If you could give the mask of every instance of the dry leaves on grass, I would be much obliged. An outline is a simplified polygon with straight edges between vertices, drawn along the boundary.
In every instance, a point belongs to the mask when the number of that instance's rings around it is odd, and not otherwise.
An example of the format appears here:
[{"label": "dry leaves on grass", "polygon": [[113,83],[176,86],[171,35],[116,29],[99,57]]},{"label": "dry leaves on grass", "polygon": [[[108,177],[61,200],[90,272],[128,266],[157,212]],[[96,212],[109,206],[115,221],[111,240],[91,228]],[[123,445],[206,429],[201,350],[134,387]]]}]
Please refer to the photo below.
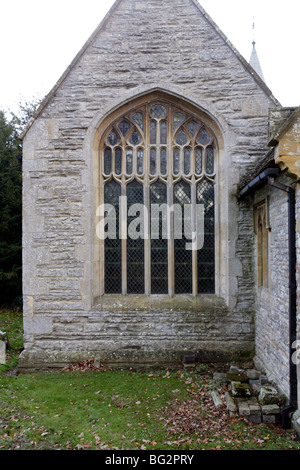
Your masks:
[{"label": "dry leaves on grass", "polygon": [[[240,448],[246,442],[255,442],[260,445],[264,443],[267,438],[263,436],[260,432],[242,417],[233,418],[229,415],[225,406],[220,408],[216,409],[212,400],[210,391],[211,387],[211,383],[208,379],[206,383],[200,385],[190,378],[184,380],[192,399],[182,402],[177,399],[170,401],[165,409],[164,416],[160,418],[164,423],[167,430],[167,434],[170,440],[163,442],[168,445],[176,445],[179,447],[183,445],[192,445],[196,443],[202,445],[207,445],[212,449],[220,449],[226,446],[230,445],[234,448]],[[238,430],[234,430],[234,425],[240,422],[245,424]],[[221,394],[223,390],[218,390]]]},{"label": "dry leaves on grass", "polygon": [[71,364],[64,368],[63,371],[68,371],[70,372],[75,371],[79,371],[84,372],[89,370],[94,371],[105,371],[110,370],[101,364],[99,367],[95,366],[94,361],[94,359],[89,359],[87,360],[86,360]]}]

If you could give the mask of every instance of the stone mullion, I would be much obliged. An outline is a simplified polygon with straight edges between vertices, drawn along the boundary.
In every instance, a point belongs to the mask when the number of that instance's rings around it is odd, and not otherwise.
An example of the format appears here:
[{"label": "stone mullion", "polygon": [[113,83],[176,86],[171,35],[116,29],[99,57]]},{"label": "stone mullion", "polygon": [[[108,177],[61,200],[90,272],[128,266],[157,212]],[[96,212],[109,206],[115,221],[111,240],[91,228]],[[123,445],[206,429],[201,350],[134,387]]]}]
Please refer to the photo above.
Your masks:
[{"label": "stone mullion", "polygon": [[[172,120],[172,109],[169,105],[168,120],[168,132],[167,136],[168,141],[167,152],[167,175],[168,173],[167,182],[167,204],[170,209],[173,204],[173,171],[172,167],[173,149],[173,143]],[[168,212],[168,286],[169,296],[173,298],[175,290],[174,279],[174,217],[174,213],[169,210]]]},{"label": "stone mullion", "polygon": [[[198,236],[197,231],[197,222],[196,191],[195,175],[193,173],[191,183],[191,198],[192,208],[191,221],[192,227],[191,234],[192,232],[192,237],[196,236],[197,237]],[[192,252],[192,277],[193,277],[192,281],[193,295],[196,296],[198,292],[198,286],[197,263],[197,249],[193,249]],[[195,241],[192,238],[191,242]]]},{"label": "stone mullion", "polygon": [[[121,244],[122,256],[122,294],[125,295],[127,294],[127,204],[126,189],[125,178],[122,174],[121,196],[120,213],[120,218],[121,222],[120,227]],[[126,152],[125,155],[126,158]]]},{"label": "stone mullion", "polygon": [[149,177],[150,165],[150,130],[149,107],[148,103],[146,107],[145,122],[144,138],[145,146],[145,152],[144,159],[145,157],[144,190],[144,204],[148,213],[148,218],[143,222],[147,223],[146,234],[144,242],[145,244],[144,248],[145,252],[145,294],[150,296],[151,292],[151,239],[150,222],[151,218],[150,197],[150,181]]}]

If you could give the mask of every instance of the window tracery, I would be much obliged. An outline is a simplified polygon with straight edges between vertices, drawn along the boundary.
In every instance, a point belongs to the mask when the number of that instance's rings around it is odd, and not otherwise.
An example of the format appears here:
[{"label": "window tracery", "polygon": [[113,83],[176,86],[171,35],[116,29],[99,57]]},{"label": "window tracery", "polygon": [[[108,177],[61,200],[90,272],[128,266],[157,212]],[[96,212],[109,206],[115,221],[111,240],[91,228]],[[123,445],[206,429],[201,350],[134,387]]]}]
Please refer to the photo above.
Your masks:
[{"label": "window tracery", "polygon": [[[131,206],[138,203],[146,207],[149,214],[144,235],[137,239],[130,238],[111,240],[107,239],[103,240],[104,263],[104,293],[141,294],[211,294],[215,292],[215,208],[214,197],[217,142],[212,131],[197,117],[170,103],[157,101],[149,102],[127,112],[111,124],[104,134],[101,147],[101,184],[104,188],[104,203],[112,204],[120,221],[117,226],[117,233],[121,232],[120,226],[125,221],[128,228],[133,219],[128,213]],[[186,250],[187,239],[184,229],[185,219],[184,206],[189,205],[194,215],[196,204],[202,204],[204,208],[204,245],[200,250]],[[182,209],[181,228],[181,238],[176,236],[176,222],[174,212],[167,210],[166,221],[162,212],[153,214],[152,205],[172,207],[175,203]],[[156,234],[151,232],[152,222],[154,217],[160,228],[165,221],[169,228],[167,239],[162,236],[162,229]],[[121,211],[119,200],[120,196],[127,196],[127,211]],[[190,223],[195,223],[192,215]]]}]

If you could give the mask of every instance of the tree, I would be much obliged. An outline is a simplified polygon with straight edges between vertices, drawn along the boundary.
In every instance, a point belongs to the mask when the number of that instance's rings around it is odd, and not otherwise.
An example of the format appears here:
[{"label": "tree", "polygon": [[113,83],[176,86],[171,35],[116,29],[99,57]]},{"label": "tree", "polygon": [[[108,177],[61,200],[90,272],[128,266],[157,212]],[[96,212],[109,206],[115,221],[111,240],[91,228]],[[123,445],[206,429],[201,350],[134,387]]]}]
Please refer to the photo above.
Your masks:
[{"label": "tree", "polygon": [[31,102],[24,99],[19,102],[19,109],[18,114],[10,113],[12,117],[8,120],[4,111],[0,111],[0,305],[10,307],[12,304],[22,306],[21,297],[22,299],[22,167],[22,145],[19,135],[24,129],[29,120],[33,118],[35,113],[41,102],[40,98],[33,98]]},{"label": "tree", "polygon": [[32,97],[31,101],[29,101],[24,98],[21,99],[18,104],[18,113],[11,112],[12,117],[11,122],[17,132],[21,134],[24,129],[29,121],[33,118],[37,110],[41,103],[42,99],[38,97]]},{"label": "tree", "polygon": [[22,296],[22,174],[20,162],[17,158],[22,153],[21,144],[16,129],[13,123],[8,121],[4,112],[0,110],[0,222],[0,304],[5,305],[9,304],[18,296]]}]

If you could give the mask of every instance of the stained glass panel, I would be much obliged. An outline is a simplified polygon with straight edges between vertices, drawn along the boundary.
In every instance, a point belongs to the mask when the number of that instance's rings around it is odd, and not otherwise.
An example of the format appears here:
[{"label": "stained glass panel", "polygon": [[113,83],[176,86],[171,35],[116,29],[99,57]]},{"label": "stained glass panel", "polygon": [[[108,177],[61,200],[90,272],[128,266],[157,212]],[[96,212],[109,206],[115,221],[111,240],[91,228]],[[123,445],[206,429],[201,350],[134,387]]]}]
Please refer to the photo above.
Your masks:
[{"label": "stained glass panel", "polygon": [[187,175],[190,173],[191,169],[191,150],[190,148],[186,148],[184,151],[184,174]]},{"label": "stained glass panel", "polygon": [[126,152],[126,172],[129,176],[130,175],[133,173],[133,150],[130,148],[128,148]]},{"label": "stained glass panel", "polygon": [[173,115],[173,127],[174,131],[178,129],[178,127],[182,124],[185,119],[185,115],[179,112],[175,112]]},{"label": "stained glass panel", "polygon": [[104,249],[105,267],[105,294],[122,294],[122,282],[121,275],[122,271],[121,266],[121,241],[119,238],[119,198],[121,195],[121,186],[113,180],[112,180],[104,186],[104,204],[111,204],[115,210],[115,220],[111,221],[115,223],[116,233],[116,238],[109,237],[105,239]]},{"label": "stained glass panel", "polygon": [[187,215],[185,210],[184,212],[184,204],[191,204],[191,189],[190,185],[182,181],[181,181],[174,186],[174,190],[173,203],[181,206],[182,214],[181,225],[182,239],[174,239],[174,266],[175,288],[175,294],[187,294],[192,293],[192,251],[186,249],[186,244],[191,242],[191,240],[185,237],[185,225],[184,220]]},{"label": "stained glass panel", "polygon": [[108,175],[111,171],[112,161],[112,152],[110,148],[106,148],[104,152],[104,173]]},{"label": "stained glass panel", "polygon": [[118,175],[120,175],[122,171],[122,149],[120,148],[116,148],[115,153],[115,173]]},{"label": "stained glass panel", "polygon": [[142,175],[144,171],[144,150],[141,148],[140,147],[137,151],[137,171],[138,175]]},{"label": "stained glass panel", "polygon": [[155,121],[151,121],[150,126],[150,145],[155,145],[157,140],[157,122]]},{"label": "stained glass panel", "polygon": [[134,145],[135,146],[139,145],[141,142],[141,137],[139,133],[135,128],[131,135],[129,140],[130,144]]},{"label": "stained glass panel", "polygon": [[160,153],[160,170],[162,175],[166,175],[167,173],[167,149],[165,148],[161,148]]},{"label": "stained glass panel", "polygon": [[166,107],[160,104],[158,104],[153,106],[152,106],[150,110],[150,114],[151,118],[162,119],[166,117],[167,115],[167,111]]},{"label": "stained glass panel", "polygon": [[[144,283],[144,242],[143,238],[133,239],[130,237],[127,238],[127,294],[143,294],[145,290]],[[134,180],[134,181],[127,186],[127,206],[128,211],[133,204],[143,204],[144,199],[143,194],[143,185]],[[132,220],[136,219],[136,216],[132,217],[128,216],[127,220],[128,228]]]},{"label": "stained glass panel", "polygon": [[144,120],[143,113],[139,112],[133,114],[132,119],[143,131],[144,129]]},{"label": "stained glass panel", "polygon": [[156,150],[155,148],[151,148],[150,151],[150,173],[151,175],[155,175],[156,173],[156,157],[157,155]]},{"label": "stained glass panel", "polygon": [[107,139],[107,140],[108,145],[114,146],[118,144],[119,144],[120,140],[119,136],[118,136],[114,130],[112,130],[109,135]]},{"label": "stained glass panel", "polygon": [[197,186],[196,193],[196,200],[197,204],[204,204],[204,244],[202,249],[198,250],[197,254],[198,272],[198,294],[215,294],[215,246],[214,201],[214,183],[204,178]]},{"label": "stained glass panel", "polygon": [[203,153],[202,148],[198,147],[197,146],[195,153],[195,171],[197,175],[201,175],[202,171],[202,163]]},{"label": "stained glass panel", "polygon": [[207,131],[204,128],[200,133],[197,140],[198,143],[204,146],[208,145],[211,141],[211,138]]},{"label": "stained glass panel", "polygon": [[187,124],[187,128],[192,137],[194,137],[196,133],[197,133],[200,128],[200,126],[194,119]]},{"label": "stained glass panel", "polygon": [[167,122],[165,121],[161,121],[160,126],[160,144],[167,144]]},{"label": "stained glass panel", "polygon": [[173,172],[175,175],[179,174],[180,168],[180,150],[177,148],[176,147],[173,151]]},{"label": "stained glass panel", "polygon": [[176,137],[176,143],[181,146],[182,146],[186,145],[189,141],[189,140],[186,134],[183,129],[182,130],[181,128]]},{"label": "stained glass panel", "polygon": [[211,147],[210,147],[206,149],[206,171],[209,175],[214,173],[214,149]]},{"label": "stained glass panel", "polygon": [[118,127],[124,137],[126,136],[131,126],[129,122],[125,120],[123,120],[119,123]]},{"label": "stained glass panel", "polygon": [[[151,294],[168,294],[168,241],[166,237],[164,237],[163,226],[163,212],[156,210],[151,210]],[[155,205],[167,204],[167,186],[161,182],[158,181],[150,186],[150,203],[152,208]]]}]

